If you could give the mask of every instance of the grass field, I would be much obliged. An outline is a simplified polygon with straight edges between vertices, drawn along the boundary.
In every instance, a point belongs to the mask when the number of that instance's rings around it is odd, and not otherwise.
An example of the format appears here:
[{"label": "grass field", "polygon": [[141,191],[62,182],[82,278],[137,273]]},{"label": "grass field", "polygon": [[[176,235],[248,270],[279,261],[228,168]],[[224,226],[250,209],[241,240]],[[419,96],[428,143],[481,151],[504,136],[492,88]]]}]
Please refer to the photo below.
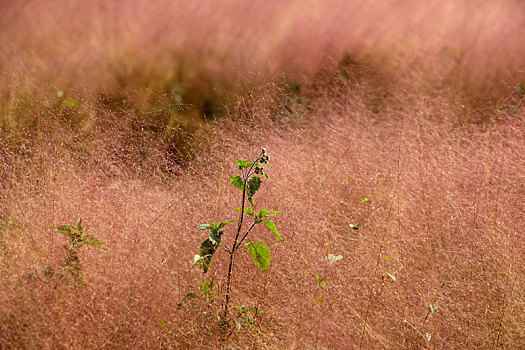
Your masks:
[{"label": "grass field", "polygon": [[[525,5],[520,1],[391,0],[378,2],[358,1],[158,1],[0,1],[0,184],[0,349],[221,349],[525,349],[525,156]],[[271,166],[258,194],[258,205],[282,213],[274,220],[285,241],[280,244],[270,232],[256,228],[249,239],[267,242],[273,258],[266,274],[257,269],[246,252],[239,250],[232,281],[232,305],[256,306],[263,310],[252,323],[223,340],[218,322],[205,313],[221,312],[225,294],[228,254],[219,250],[207,275],[191,266],[205,235],[196,225],[236,218],[241,196],[227,177],[239,173],[232,161],[255,158],[264,146],[271,156]],[[85,286],[69,283],[62,277],[72,265],[66,237],[49,227],[76,223],[81,216],[85,233],[97,237],[107,250],[86,246],[77,249]],[[178,307],[181,300],[207,280],[215,281],[217,298],[208,304],[193,299]],[[234,229],[226,226],[224,240],[233,241]],[[327,256],[342,258],[331,263]]]}]

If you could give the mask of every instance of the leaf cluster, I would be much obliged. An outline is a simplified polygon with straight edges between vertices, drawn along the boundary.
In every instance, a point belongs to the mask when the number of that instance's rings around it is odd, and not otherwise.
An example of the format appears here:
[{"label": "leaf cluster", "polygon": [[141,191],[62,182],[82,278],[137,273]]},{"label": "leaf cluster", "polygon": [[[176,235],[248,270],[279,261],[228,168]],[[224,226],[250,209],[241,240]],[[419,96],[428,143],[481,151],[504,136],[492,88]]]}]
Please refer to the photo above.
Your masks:
[{"label": "leaf cluster", "polygon": [[[228,318],[228,307],[234,256],[243,245],[255,265],[264,273],[268,270],[271,260],[271,253],[266,243],[259,241],[247,242],[248,236],[257,225],[263,225],[275,235],[279,242],[283,242],[284,240],[271,216],[281,214],[277,211],[264,208],[256,209],[255,198],[263,183],[263,178],[267,180],[268,176],[265,172],[265,168],[269,168],[269,158],[264,147],[258,157],[252,162],[242,159],[233,162],[241,173],[228,177],[234,187],[242,192],[240,207],[234,209],[234,213],[238,213],[239,218],[222,221],[218,225],[216,221],[210,224],[197,225],[196,230],[207,230],[208,234],[205,240],[201,243],[199,253],[194,256],[194,266],[199,265],[204,274],[209,271],[214,256],[221,246],[228,255],[230,263],[227,277],[224,307],[222,316],[216,315],[216,320],[220,331],[227,338],[235,328],[240,329],[248,326],[257,335],[254,325],[255,316],[259,313],[263,313],[260,309],[237,306],[237,315],[233,318]],[[211,303],[216,297],[213,281],[204,281],[200,287],[200,291],[196,293],[190,293],[180,302],[179,307],[188,301],[197,298]],[[237,221],[237,228],[233,234],[233,242],[229,246],[223,239],[225,226]],[[249,218],[251,222],[247,222]]]},{"label": "leaf cluster", "polygon": [[77,221],[77,225],[61,225],[57,227],[51,226],[49,227],[55,230],[69,238],[73,249],[77,249],[83,246],[84,244],[96,247],[101,249],[106,250],[105,246],[93,235],[83,234],[83,229],[82,222],[81,218]]},{"label": "leaf cluster", "polygon": [[57,227],[51,226],[51,228],[69,238],[69,244],[64,246],[66,253],[66,257],[61,275],[66,281],[69,284],[75,289],[80,286],[85,284],[82,274],[82,264],[79,257],[78,251],[82,246],[87,245],[106,250],[106,248],[95,236],[83,233],[84,228],[83,227],[81,217],[75,225],[61,225]]}]

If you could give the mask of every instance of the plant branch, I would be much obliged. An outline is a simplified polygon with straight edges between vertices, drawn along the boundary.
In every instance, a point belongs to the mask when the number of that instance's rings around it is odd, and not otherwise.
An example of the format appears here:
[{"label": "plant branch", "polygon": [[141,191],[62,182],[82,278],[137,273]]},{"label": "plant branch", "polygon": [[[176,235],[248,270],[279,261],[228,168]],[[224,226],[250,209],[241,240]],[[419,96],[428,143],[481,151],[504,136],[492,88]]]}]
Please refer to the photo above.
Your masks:
[{"label": "plant branch", "polygon": [[227,245],[222,238],[221,241],[220,246],[222,246],[228,254],[231,254],[231,250],[229,249]]},{"label": "plant branch", "polygon": [[[243,224],[244,212],[246,196],[246,188],[250,174],[253,168],[256,161],[254,161],[246,173],[242,170],[243,182],[242,200],[239,223],[232,247],[231,251],[229,253],[230,257],[228,270],[226,292],[223,317],[226,319],[228,314],[228,308],[230,299],[231,283],[232,274],[234,262],[234,256],[236,249],[240,243],[238,245],[238,241],[242,228]],[[259,155],[256,160],[259,159]]]},{"label": "plant branch", "polygon": [[256,224],[255,220],[247,231],[243,236],[239,242],[235,250],[238,250],[247,236],[249,234]]}]

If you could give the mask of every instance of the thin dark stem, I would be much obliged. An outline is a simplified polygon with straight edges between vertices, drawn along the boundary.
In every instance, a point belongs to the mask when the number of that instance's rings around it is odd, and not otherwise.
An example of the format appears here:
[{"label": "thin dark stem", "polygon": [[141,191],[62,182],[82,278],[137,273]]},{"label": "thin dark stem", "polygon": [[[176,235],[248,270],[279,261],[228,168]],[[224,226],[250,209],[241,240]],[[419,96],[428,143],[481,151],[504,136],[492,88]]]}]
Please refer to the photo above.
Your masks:
[{"label": "thin dark stem", "polygon": [[237,244],[238,239],[242,228],[243,223],[244,213],[246,194],[246,190],[247,178],[244,179],[243,188],[241,210],[238,228],[236,234],[232,248],[232,251],[235,251]]},{"label": "thin dark stem", "polygon": [[222,240],[220,245],[223,247],[228,254],[231,254],[231,250],[229,249],[227,245],[224,241],[225,240]]},{"label": "thin dark stem", "polygon": [[[230,256],[229,263],[227,279],[226,292],[223,317],[225,320],[227,317],[230,298],[231,284],[232,275],[234,262],[234,256],[235,252],[240,245],[239,238],[242,228],[243,224],[244,212],[246,197],[246,188],[249,177],[254,174],[250,174],[256,162],[255,160],[246,173],[242,172],[243,180],[243,188],[241,209],[239,222],[237,230],[232,247],[229,253]],[[247,233],[243,236],[243,240],[246,237]]]},{"label": "thin dark stem", "polygon": [[234,261],[234,253],[230,251],[230,258],[228,271],[227,280],[227,287],[225,299],[224,309],[223,318],[226,319],[228,314],[228,309],[230,297],[231,284],[231,280]]},{"label": "thin dark stem", "polygon": [[236,248],[234,249],[237,250],[238,250],[247,236],[254,227],[256,224],[255,220],[254,222],[247,231],[241,239],[238,244]]}]

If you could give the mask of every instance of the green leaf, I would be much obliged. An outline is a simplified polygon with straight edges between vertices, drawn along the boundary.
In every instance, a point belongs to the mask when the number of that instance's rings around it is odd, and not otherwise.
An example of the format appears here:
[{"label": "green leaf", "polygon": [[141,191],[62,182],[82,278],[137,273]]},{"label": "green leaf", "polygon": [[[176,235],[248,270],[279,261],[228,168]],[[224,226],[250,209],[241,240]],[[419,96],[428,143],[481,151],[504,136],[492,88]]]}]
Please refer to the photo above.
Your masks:
[{"label": "green leaf", "polygon": [[80,241],[88,245],[96,247],[101,249],[106,250],[106,248],[97,238],[92,235],[83,235],[80,237]]},{"label": "green leaf", "polygon": [[169,333],[173,333],[171,328],[169,324],[166,320],[163,319],[159,319],[159,324]]},{"label": "green leaf", "polygon": [[327,278],[320,275],[321,274],[316,274],[315,277],[316,282],[320,287],[324,287],[326,285],[327,279]]},{"label": "green leaf", "polygon": [[426,332],[425,334],[428,342],[431,342],[432,336],[430,333]]},{"label": "green leaf", "polygon": [[281,214],[277,211],[269,211],[264,208],[260,210],[259,210],[258,214],[257,214],[259,218],[263,219],[267,219],[269,215],[279,215]]},{"label": "green leaf", "polygon": [[[253,217],[254,213],[254,208],[250,206],[246,207],[244,207],[244,212],[248,214],[248,215],[252,215]],[[236,212],[240,212],[242,209],[241,207],[239,207],[233,210]]]},{"label": "green leaf", "polygon": [[236,308],[238,312],[239,316],[241,316],[251,311],[255,313],[263,314],[263,315],[267,313],[262,309],[258,307],[248,307],[244,305],[237,305]]},{"label": "green leaf", "polygon": [[246,160],[244,160],[240,159],[242,160],[234,161],[234,164],[238,166],[240,170],[244,170],[252,165],[253,163]]},{"label": "green leaf", "polygon": [[231,220],[224,221],[220,223],[218,227],[219,229],[230,223],[235,222],[240,220],[236,219],[229,219]]},{"label": "green leaf", "polygon": [[216,229],[212,229],[209,234],[209,240],[211,240],[213,244],[217,245],[221,243],[221,238],[223,234],[223,231]]},{"label": "green leaf", "polygon": [[77,224],[77,228],[79,232],[82,232],[83,231],[82,220],[80,217]]},{"label": "green leaf", "polygon": [[248,193],[248,198],[252,198],[259,189],[262,181],[261,180],[259,177],[255,176],[250,179],[249,178],[248,187],[247,195]]},{"label": "green leaf", "polygon": [[381,258],[388,261],[391,261],[391,259],[387,256],[383,254],[381,254]]},{"label": "green leaf", "polygon": [[77,236],[76,231],[77,230],[73,230],[73,226],[71,225],[60,225],[59,227],[55,227],[51,226],[50,228],[51,228],[66,236],[72,240]]},{"label": "green leaf", "polygon": [[363,203],[369,201],[369,198],[368,197],[364,197],[363,199],[359,201],[359,203]]},{"label": "green leaf", "polygon": [[198,263],[201,259],[201,256],[197,254],[194,256],[193,262],[194,260],[194,264]]},{"label": "green leaf", "polygon": [[200,224],[202,225],[197,226],[196,230],[202,230],[212,228],[212,226],[207,224]]},{"label": "green leaf", "polygon": [[182,308],[183,305],[190,300],[197,298],[200,298],[194,293],[188,293],[181,301],[177,306],[177,310],[178,309]]},{"label": "green leaf", "polygon": [[213,243],[210,239],[206,239],[201,245],[200,250],[201,259],[199,261],[200,265],[203,270],[203,274],[207,272],[211,263],[212,258],[217,248],[217,245]]},{"label": "green leaf", "polygon": [[237,330],[242,330],[240,329],[244,328],[244,324],[242,323],[237,319],[235,319],[236,326]]},{"label": "green leaf", "polygon": [[235,175],[231,176],[230,175],[230,179],[233,184],[236,188],[238,188],[242,190],[244,189],[244,182],[241,176]]},{"label": "green leaf", "polygon": [[433,314],[438,310],[438,306],[436,305],[434,305],[430,304],[429,307],[432,314]]},{"label": "green leaf", "polygon": [[68,98],[63,99],[62,102],[68,109],[73,110],[77,108],[78,102],[77,101],[73,99],[68,97]]},{"label": "green leaf", "polygon": [[257,241],[255,242],[249,243],[245,245],[248,253],[256,265],[263,273],[267,271],[271,260],[270,251],[266,244],[263,242]]},{"label": "green leaf", "polygon": [[201,284],[200,289],[201,293],[208,298],[212,296],[214,293],[213,289],[215,285],[215,282],[213,281],[205,281]]},{"label": "green leaf", "polygon": [[282,236],[279,233],[274,222],[270,220],[269,220],[265,222],[264,221],[264,225],[269,228],[271,232],[273,232],[280,242],[283,242],[284,240]]},{"label": "green leaf", "polygon": [[395,282],[396,281],[396,277],[388,272],[385,272],[385,275],[391,279]]},{"label": "green leaf", "polygon": [[342,258],[343,260],[343,256],[341,255],[328,254],[327,257],[327,261],[328,259],[329,264],[332,264],[341,260]]},{"label": "green leaf", "polygon": [[234,161],[234,164],[238,166],[240,170],[244,170],[248,168],[255,167],[263,165],[262,164],[255,162],[251,162],[244,160],[237,160],[239,161]]}]

